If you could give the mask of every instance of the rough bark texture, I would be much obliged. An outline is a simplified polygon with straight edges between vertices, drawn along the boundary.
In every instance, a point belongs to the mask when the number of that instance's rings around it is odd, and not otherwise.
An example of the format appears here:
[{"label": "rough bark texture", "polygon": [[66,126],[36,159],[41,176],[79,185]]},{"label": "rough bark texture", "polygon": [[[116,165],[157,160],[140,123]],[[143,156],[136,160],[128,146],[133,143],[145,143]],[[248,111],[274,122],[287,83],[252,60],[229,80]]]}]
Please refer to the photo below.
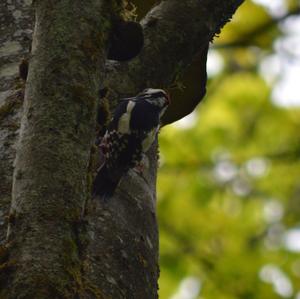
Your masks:
[{"label": "rough bark texture", "polygon": [[87,214],[86,218],[88,222],[87,231],[88,235],[91,239],[87,247],[84,273],[87,281],[89,281],[95,286],[99,286],[104,291],[107,298],[157,298],[158,260],[158,236],[155,205],[155,188],[157,160],[156,146],[153,146],[148,154],[153,158],[149,161],[148,168],[143,177],[139,176],[133,171],[124,177],[116,194],[108,203],[91,202]]},{"label": "rough bark texture", "polygon": [[15,144],[17,138],[23,99],[23,94],[24,84],[18,78],[18,66],[22,57],[28,56],[31,42],[33,23],[31,4],[30,1],[1,1],[0,6],[0,101],[0,242],[3,243],[6,237],[7,227],[7,217],[11,199],[11,187],[12,181],[13,163],[15,156]]},{"label": "rough bark texture", "polygon": [[79,292],[81,264],[78,249],[77,227],[88,191],[87,178],[90,149],[94,140],[98,85],[102,80],[105,55],[107,28],[105,21],[109,26],[108,8],[100,1],[35,1],[35,24],[30,65],[24,101],[24,114],[21,122],[20,137],[16,156],[9,229],[8,240],[10,244],[9,253],[11,271],[9,279],[11,285],[9,289],[2,292],[0,297],[17,298],[56,298],[73,297]]},{"label": "rough bark texture", "polygon": [[[32,22],[29,5],[21,5],[19,1],[6,0],[1,5],[1,33],[6,32],[1,39],[0,57],[1,65],[0,73],[3,78],[0,92],[0,152],[1,158],[0,179],[0,234],[2,245],[0,252],[0,298],[157,298],[158,258],[158,237],[155,206],[155,189],[157,162],[157,144],[152,147],[145,162],[148,166],[141,177],[131,170],[123,179],[114,197],[107,203],[91,201],[85,202],[89,196],[88,175],[90,149],[93,141],[97,94],[99,86],[109,88],[109,96],[113,107],[120,96],[134,94],[147,86],[156,87],[167,87],[184,72],[199,52],[200,62],[200,88],[195,90],[192,101],[181,101],[185,112],[180,114],[176,108],[165,120],[170,122],[181,117],[193,109],[205,92],[205,64],[207,44],[231,16],[242,0],[225,1],[221,0],[165,0],[149,12],[142,22],[145,32],[145,47],[139,56],[130,62],[121,64],[108,62],[104,71],[105,32],[109,27],[109,13],[118,8],[118,3],[113,7],[103,6],[101,1],[36,1],[36,21],[29,75],[27,83],[24,110],[14,180],[13,197],[9,222],[9,242],[4,242],[6,231],[4,217],[8,215],[8,207],[10,200],[12,165],[22,99],[22,89],[12,91],[16,80],[17,62],[26,52],[27,42],[18,38],[16,31],[21,30],[21,36],[29,35]],[[11,23],[13,19],[11,30],[5,31],[3,24]],[[17,18],[21,13],[25,20]]]}]

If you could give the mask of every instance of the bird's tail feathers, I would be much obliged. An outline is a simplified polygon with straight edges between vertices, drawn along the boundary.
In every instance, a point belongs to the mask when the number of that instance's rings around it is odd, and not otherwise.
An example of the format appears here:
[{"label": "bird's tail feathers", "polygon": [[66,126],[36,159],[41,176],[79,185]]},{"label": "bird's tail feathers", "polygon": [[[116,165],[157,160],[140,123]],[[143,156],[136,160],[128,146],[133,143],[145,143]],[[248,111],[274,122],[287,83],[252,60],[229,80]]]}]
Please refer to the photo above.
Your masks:
[{"label": "bird's tail feathers", "polygon": [[113,180],[110,176],[108,171],[105,165],[99,170],[99,171],[96,176],[93,185],[93,198],[98,197],[104,200],[108,200],[114,193],[114,192],[118,185],[119,181],[119,179]]}]

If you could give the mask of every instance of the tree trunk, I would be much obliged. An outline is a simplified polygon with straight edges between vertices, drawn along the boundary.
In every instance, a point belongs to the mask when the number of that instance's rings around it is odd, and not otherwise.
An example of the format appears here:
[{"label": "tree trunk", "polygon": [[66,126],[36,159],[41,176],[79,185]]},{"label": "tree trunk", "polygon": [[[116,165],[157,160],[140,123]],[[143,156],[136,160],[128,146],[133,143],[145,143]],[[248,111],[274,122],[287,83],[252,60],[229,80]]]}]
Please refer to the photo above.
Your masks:
[{"label": "tree trunk", "polygon": [[[142,22],[145,36],[145,46],[139,56],[128,63],[104,63],[111,16],[120,13],[122,1],[91,0],[87,1],[35,1],[35,22],[28,78],[26,84],[24,104],[22,106],[24,85],[17,77],[18,64],[21,57],[26,56],[32,29],[32,15],[29,1],[12,5],[10,0],[1,3],[1,25],[11,25],[1,37],[0,136],[0,240],[2,245],[0,252],[0,298],[157,298],[158,260],[158,235],[155,204],[156,198],[155,192],[157,161],[157,144],[153,145],[148,154],[147,167],[141,177],[131,170],[124,177],[114,197],[107,203],[90,200],[90,155],[95,136],[95,123],[99,88],[108,87],[111,107],[115,106],[121,95],[132,95],[146,87],[167,87],[181,73],[185,70],[199,52],[201,59],[199,102],[205,92],[205,65],[208,43],[231,16],[242,1],[192,0],[187,1],[171,0],[164,1],[151,10]],[[195,99],[184,103],[186,113],[195,107]],[[184,116],[174,112],[169,116],[171,120]],[[11,201],[12,171],[15,158],[12,194]],[[20,129],[19,124],[22,107],[24,111]]]}]

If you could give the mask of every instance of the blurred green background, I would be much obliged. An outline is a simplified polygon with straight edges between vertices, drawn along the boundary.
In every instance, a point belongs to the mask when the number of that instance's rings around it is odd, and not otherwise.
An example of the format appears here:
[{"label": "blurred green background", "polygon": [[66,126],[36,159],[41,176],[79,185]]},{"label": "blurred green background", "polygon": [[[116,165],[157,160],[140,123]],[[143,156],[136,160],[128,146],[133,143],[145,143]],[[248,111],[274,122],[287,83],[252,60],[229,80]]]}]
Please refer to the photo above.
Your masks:
[{"label": "blurred green background", "polygon": [[[158,207],[160,230],[160,299],[268,299],[287,298],[300,299],[300,89],[300,30],[299,1],[279,0],[246,0],[235,15],[231,23],[227,24],[211,47],[208,60],[208,93],[195,112],[180,121],[165,127],[160,134],[161,157],[158,184]],[[135,1],[140,17],[157,1]],[[184,102],[185,91],[183,87],[181,91]]]}]

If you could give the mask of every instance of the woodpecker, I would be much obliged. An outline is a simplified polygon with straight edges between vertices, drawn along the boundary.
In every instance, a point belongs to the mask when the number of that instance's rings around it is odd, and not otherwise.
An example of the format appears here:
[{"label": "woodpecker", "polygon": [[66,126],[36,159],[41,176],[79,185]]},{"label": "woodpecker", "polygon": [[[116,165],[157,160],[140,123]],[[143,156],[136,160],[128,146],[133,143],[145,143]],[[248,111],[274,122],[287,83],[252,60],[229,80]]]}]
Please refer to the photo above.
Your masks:
[{"label": "woodpecker", "polygon": [[93,186],[93,197],[99,197],[107,200],[112,196],[122,177],[128,170],[137,166],[144,155],[153,143],[159,130],[161,117],[165,112],[170,102],[169,96],[164,90],[148,88],[144,90],[135,97],[122,99],[116,109],[105,134],[101,142],[100,147],[105,157],[104,162],[98,170]]}]

